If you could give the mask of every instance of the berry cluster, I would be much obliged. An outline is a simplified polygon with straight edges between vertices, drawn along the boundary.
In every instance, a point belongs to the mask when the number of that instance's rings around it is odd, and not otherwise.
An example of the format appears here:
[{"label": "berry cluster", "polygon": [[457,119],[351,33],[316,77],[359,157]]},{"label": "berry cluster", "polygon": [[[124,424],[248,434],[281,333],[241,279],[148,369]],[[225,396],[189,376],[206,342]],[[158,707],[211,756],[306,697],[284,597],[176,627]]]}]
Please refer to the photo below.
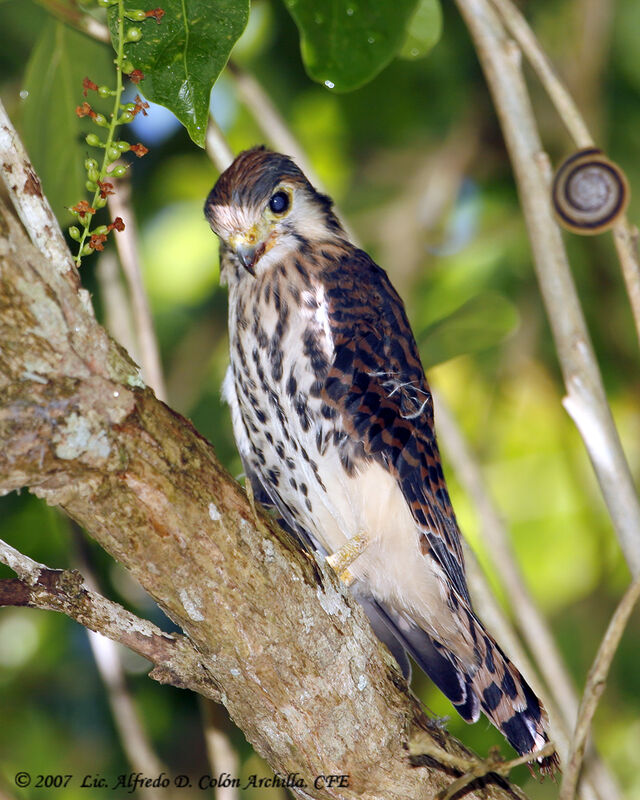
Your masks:
[{"label": "berry cluster", "polygon": [[149,105],[138,94],[133,102],[122,104],[123,74],[127,74],[135,85],[145,77],[140,70],[135,69],[124,53],[124,44],[139,41],[142,37],[142,30],[136,26],[129,27],[124,33],[124,19],[140,22],[153,17],[159,24],[165,12],[159,8],[148,11],[124,8],[124,0],[97,0],[99,6],[106,8],[117,5],[117,16],[116,87],[99,86],[87,77],[83,81],[83,92],[85,99],[90,91],[95,91],[101,99],[113,98],[113,109],[109,120],[103,114],[94,110],[91,104],[86,100],[76,107],[77,117],[88,117],[97,126],[106,130],[106,138],[91,132],[85,138],[89,146],[105,150],[101,164],[94,158],[87,158],[84,163],[87,176],[86,189],[94,193],[91,202],[83,200],[69,209],[80,225],[72,225],[69,229],[69,234],[79,245],[75,263],[80,266],[82,257],[103,249],[108,235],[112,230],[122,231],[125,224],[119,216],[112,223],[91,228],[93,215],[107,204],[108,195],[113,194],[114,184],[108,179],[124,177],[129,165],[119,160],[124,153],[132,152],[138,157],[144,156],[149,150],[140,143],[131,146],[127,141],[116,139],[117,126],[130,123],[140,111],[146,116]]}]

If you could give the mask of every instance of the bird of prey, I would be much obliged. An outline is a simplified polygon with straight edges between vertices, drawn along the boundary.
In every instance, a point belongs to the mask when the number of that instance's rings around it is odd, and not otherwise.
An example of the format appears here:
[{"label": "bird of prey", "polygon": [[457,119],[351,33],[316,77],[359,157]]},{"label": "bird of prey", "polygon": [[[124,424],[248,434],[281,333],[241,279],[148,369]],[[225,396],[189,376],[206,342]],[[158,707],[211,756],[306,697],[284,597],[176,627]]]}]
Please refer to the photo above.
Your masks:
[{"label": "bird of prey", "polygon": [[[385,272],[363,251],[352,244],[333,211],[331,199],[315,190],[300,169],[286,156],[258,147],[242,152],[216,182],[205,203],[205,214],[220,243],[221,277],[229,286],[230,364],[222,391],[231,408],[234,436],[256,499],[276,509],[287,527],[323,554],[363,603],[375,629],[407,671],[406,650],[469,722],[478,720],[481,710],[520,754],[533,754],[548,742],[546,714],[534,692],[475,615],[467,586],[459,530],[447,491],[435,435],[432,398],[404,307]],[[542,768],[554,769],[555,756],[539,760]]]}]

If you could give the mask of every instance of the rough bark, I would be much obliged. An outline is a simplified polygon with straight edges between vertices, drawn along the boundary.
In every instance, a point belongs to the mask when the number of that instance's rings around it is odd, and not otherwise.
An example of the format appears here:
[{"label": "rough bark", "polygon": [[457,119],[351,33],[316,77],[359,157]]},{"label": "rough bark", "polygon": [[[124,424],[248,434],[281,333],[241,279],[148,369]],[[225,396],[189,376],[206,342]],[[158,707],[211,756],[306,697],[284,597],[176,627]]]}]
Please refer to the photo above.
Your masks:
[{"label": "rough bark", "polygon": [[[359,606],[339,584],[330,569],[302,550],[260,510],[255,510],[237,483],[221,467],[210,444],[185,420],[160,401],[141,382],[137,367],[96,322],[74,266],[54,264],[32,245],[11,210],[0,209],[0,494],[27,487],[48,503],[63,508],[138,580],[186,634],[155,650],[151,642],[163,642],[161,631],[139,630],[114,603],[105,608],[73,575],[36,569],[2,585],[0,596],[24,605],[48,605],[145,653],[157,666],[156,677],[222,701],[254,747],[281,776],[297,772],[307,783],[296,791],[300,797],[381,798],[388,800],[432,797],[460,773],[432,757],[409,755],[409,742],[417,737],[468,759],[467,751],[438,727],[431,725],[400,675],[394,660],[375,638]],[[501,798],[516,796],[503,779],[487,775],[467,796]],[[316,775],[349,774],[349,787],[313,788]]]}]

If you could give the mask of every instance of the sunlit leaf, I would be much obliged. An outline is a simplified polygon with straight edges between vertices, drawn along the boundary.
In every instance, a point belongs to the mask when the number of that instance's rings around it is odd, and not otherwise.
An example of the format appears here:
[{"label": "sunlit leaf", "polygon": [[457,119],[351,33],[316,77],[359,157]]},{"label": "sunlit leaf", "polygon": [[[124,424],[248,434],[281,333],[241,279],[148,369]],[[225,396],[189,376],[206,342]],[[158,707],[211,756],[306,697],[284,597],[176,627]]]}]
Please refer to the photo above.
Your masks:
[{"label": "sunlit leaf", "polygon": [[420,0],[407,28],[407,37],[399,53],[400,57],[412,60],[426,56],[440,39],[442,31],[442,12],[440,0]]},{"label": "sunlit leaf", "polygon": [[284,0],[300,32],[302,57],[309,76],[328,87],[340,91],[350,91],[369,81],[385,67],[397,54],[406,39],[407,26],[417,5],[416,0],[396,0],[392,3],[382,3],[376,0],[330,0],[321,4],[314,0]]},{"label": "sunlit leaf", "polygon": [[518,323],[518,314],[514,305],[499,294],[487,292],[473,298],[449,315],[427,327],[417,337],[424,366],[429,367],[442,363],[460,355],[482,351],[498,344],[515,329]]},{"label": "sunlit leaf", "polygon": [[[84,142],[84,133],[96,129],[89,120],[78,118],[74,110],[84,99],[82,93],[82,81],[86,75],[99,84],[115,84],[115,75],[110,48],[58,22],[49,19],[43,30],[29,60],[23,85],[22,134],[29,155],[41,179],[44,190],[59,220],[72,219],[65,208],[75,205],[86,194],[84,160],[92,149]],[[94,96],[89,99],[97,109],[106,113],[109,104],[99,100]],[[101,151],[94,151],[90,154],[99,159]]]},{"label": "sunlit leaf", "polygon": [[[204,147],[211,89],[227,61],[232,48],[246,26],[249,13],[249,0],[217,0],[213,3],[208,0],[164,0],[160,5],[165,13],[158,25],[153,19],[134,24],[143,32],[141,41],[125,45],[125,53],[130,62],[146,76],[139,86],[145,97],[170,109],[183,124],[196,144]],[[112,36],[117,37],[117,13],[112,9],[108,18]],[[158,0],[140,0],[136,5],[143,10],[152,10],[158,6]],[[134,26],[133,22],[125,21],[125,31]]]}]

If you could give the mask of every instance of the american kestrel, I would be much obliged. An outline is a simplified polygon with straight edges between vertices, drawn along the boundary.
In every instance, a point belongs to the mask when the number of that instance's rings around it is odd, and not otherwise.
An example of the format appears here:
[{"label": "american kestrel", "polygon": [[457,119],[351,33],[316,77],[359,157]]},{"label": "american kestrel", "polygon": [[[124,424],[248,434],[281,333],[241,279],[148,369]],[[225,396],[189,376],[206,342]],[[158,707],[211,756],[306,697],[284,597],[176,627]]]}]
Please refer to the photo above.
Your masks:
[{"label": "american kestrel", "polygon": [[[448,494],[435,436],[432,398],[404,307],[384,270],[349,240],[327,196],[317,192],[290,158],[259,147],[241,153],[221,176],[205,201],[205,215],[220,240],[221,277],[229,286],[230,364],[222,391],[231,408],[234,436],[255,497],[276,509],[286,526],[328,559],[363,604],[379,637],[388,644],[407,675],[406,650],[470,723],[478,719],[481,709],[520,754],[533,754],[548,742],[546,714],[540,701],[474,613],[467,585],[459,530]],[[553,769],[556,756],[540,760],[543,768]]]}]

